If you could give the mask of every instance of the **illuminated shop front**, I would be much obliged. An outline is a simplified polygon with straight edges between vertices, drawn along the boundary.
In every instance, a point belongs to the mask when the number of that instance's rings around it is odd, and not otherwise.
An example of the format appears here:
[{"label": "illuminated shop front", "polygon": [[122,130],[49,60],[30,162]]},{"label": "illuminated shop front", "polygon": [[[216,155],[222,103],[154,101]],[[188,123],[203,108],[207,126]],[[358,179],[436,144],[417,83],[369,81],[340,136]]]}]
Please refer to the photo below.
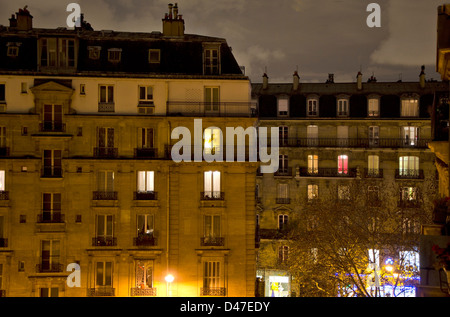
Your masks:
[{"label": "illuminated shop front", "polygon": [[257,274],[257,278],[261,280],[264,285],[264,297],[291,297],[291,277],[289,273],[285,271],[277,270],[258,270]]}]

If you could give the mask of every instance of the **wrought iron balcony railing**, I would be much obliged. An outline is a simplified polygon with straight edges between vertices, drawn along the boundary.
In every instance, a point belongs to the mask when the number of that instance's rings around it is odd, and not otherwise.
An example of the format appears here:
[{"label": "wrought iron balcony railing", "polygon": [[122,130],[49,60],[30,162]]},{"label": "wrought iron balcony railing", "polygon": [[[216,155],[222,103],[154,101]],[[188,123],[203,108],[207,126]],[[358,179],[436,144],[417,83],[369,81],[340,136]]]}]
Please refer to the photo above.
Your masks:
[{"label": "wrought iron balcony railing", "polygon": [[224,192],[216,191],[206,191],[200,193],[200,199],[203,200],[224,200]]},{"label": "wrought iron balcony railing", "polygon": [[395,172],[395,178],[398,179],[424,179],[424,174],[422,169],[396,169]]},{"label": "wrought iron balcony railing", "polygon": [[205,117],[209,116],[214,117],[256,117],[257,113],[256,103],[244,102],[197,102],[175,101],[169,101],[167,104],[167,116],[200,116]]},{"label": "wrought iron balcony railing", "polygon": [[9,192],[7,191],[0,191],[0,200],[9,200]]},{"label": "wrought iron balcony railing", "polygon": [[40,263],[36,265],[36,272],[39,273],[50,273],[63,272],[63,264],[60,263],[60,257],[58,256],[52,256],[50,257],[41,257],[40,262]]},{"label": "wrought iron balcony railing", "polygon": [[279,141],[279,145],[285,147],[344,147],[367,148],[379,147],[380,148],[428,148],[428,143],[432,140],[426,139],[417,139],[395,138],[281,138]]},{"label": "wrought iron balcony railing", "polygon": [[224,246],[225,240],[225,238],[223,237],[208,236],[206,237],[201,237],[201,242],[200,240],[201,246]]},{"label": "wrought iron balcony railing", "polygon": [[292,167],[280,167],[274,174],[274,176],[292,176]]},{"label": "wrought iron balcony railing", "polygon": [[0,147],[0,157],[6,157],[10,155],[10,148],[8,147]]},{"label": "wrought iron balcony railing", "polygon": [[115,296],[115,288],[109,287],[99,287],[97,288],[88,288],[87,292],[87,296],[89,297],[104,296]]},{"label": "wrought iron balcony railing", "polygon": [[156,296],[157,294],[157,289],[153,287],[151,288],[141,288],[137,287],[135,288],[131,288],[131,296]]},{"label": "wrought iron balcony railing", "polygon": [[156,148],[135,148],[135,150],[134,154],[135,158],[157,158],[158,156],[158,149]]},{"label": "wrought iron balcony railing", "polygon": [[200,290],[200,295],[203,296],[226,296],[226,288],[222,287],[202,287]]},{"label": "wrought iron balcony railing", "polygon": [[60,166],[43,166],[42,170],[42,174],[41,177],[44,178],[61,178],[62,176],[62,167]]},{"label": "wrought iron balcony railing", "polygon": [[355,168],[340,169],[338,168],[300,168],[299,173],[300,171],[300,176],[311,177],[356,177],[357,173],[357,169]]},{"label": "wrought iron balcony railing", "polygon": [[100,236],[92,238],[92,245],[95,246],[117,246],[117,238],[115,237],[111,237]]},{"label": "wrought iron balcony railing", "polygon": [[157,192],[151,191],[147,192],[134,192],[134,200],[157,200]]},{"label": "wrought iron balcony railing", "polygon": [[95,147],[94,150],[94,157],[99,158],[117,158],[118,156],[118,148],[110,147]]},{"label": "wrought iron balcony railing", "polygon": [[364,177],[367,178],[383,178],[383,169],[371,169],[365,168],[364,171]]},{"label": "wrought iron balcony railing", "polygon": [[133,245],[136,246],[156,246],[157,244],[157,238],[152,235],[148,235],[144,234],[133,238]]},{"label": "wrought iron balcony railing", "polygon": [[289,198],[276,198],[276,203],[279,204],[289,204],[291,203],[291,199]]},{"label": "wrought iron balcony railing", "polygon": [[118,192],[114,191],[94,191],[93,194],[93,200],[117,200],[118,198]]},{"label": "wrought iron balcony railing", "polygon": [[66,130],[66,124],[61,122],[53,121],[45,121],[39,124],[39,131],[42,132],[65,132]]},{"label": "wrought iron balcony railing", "polygon": [[37,222],[40,223],[64,223],[65,219],[65,215],[63,214],[59,211],[55,212],[56,211],[50,212],[52,211],[47,211],[43,210],[42,213],[37,215]]}]

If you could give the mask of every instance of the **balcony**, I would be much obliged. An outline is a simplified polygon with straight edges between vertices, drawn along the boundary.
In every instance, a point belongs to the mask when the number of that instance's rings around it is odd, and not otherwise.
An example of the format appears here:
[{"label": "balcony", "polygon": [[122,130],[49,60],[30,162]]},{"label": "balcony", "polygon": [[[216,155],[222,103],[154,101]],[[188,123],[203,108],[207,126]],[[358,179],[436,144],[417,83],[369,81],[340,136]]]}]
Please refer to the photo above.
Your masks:
[{"label": "balcony", "polygon": [[131,288],[131,296],[139,297],[139,296],[143,297],[156,296],[157,294],[157,289],[155,288],[141,288],[135,287],[137,288]]},{"label": "balcony", "polygon": [[170,116],[207,117],[257,117],[256,103],[244,102],[216,102],[214,103],[200,102],[170,101],[167,104],[167,115]]},{"label": "balcony", "polygon": [[226,288],[222,287],[202,287],[200,290],[200,295],[203,296],[226,296]]},{"label": "balcony", "polygon": [[93,200],[117,200],[118,198],[118,192],[114,191],[94,191],[93,194]]},{"label": "balcony", "polygon": [[7,191],[0,191],[0,200],[9,200],[9,192]]},{"label": "balcony", "polygon": [[98,112],[115,112],[115,104],[112,102],[99,102],[98,105]]},{"label": "balcony", "polygon": [[59,263],[60,258],[56,256],[54,257],[41,257],[40,263],[36,265],[36,272],[39,273],[59,273],[63,272],[63,264]]},{"label": "balcony", "polygon": [[200,242],[201,246],[224,246],[225,238],[223,237],[218,237],[211,236],[207,237],[201,237],[200,240],[201,240]]},{"label": "balcony", "polygon": [[62,167],[60,166],[45,166],[42,168],[42,172],[41,177],[44,178],[62,178]]},{"label": "balcony", "polygon": [[396,169],[395,172],[395,178],[398,179],[424,179],[424,174],[422,169]]},{"label": "balcony", "polygon": [[152,235],[142,234],[137,237],[133,238],[133,245],[136,246],[157,246],[157,238]]},{"label": "balcony", "polygon": [[112,237],[98,236],[100,237],[96,237],[92,238],[92,246],[117,246],[117,239],[116,237]]},{"label": "balcony", "polygon": [[97,288],[88,288],[87,292],[87,296],[90,297],[94,297],[111,296],[115,296],[115,288],[109,287],[101,287]]},{"label": "balcony", "polygon": [[60,211],[56,212],[54,211],[52,212],[43,210],[42,213],[37,215],[37,223],[64,223],[65,219],[65,215],[63,213],[62,215]]},{"label": "balcony", "polygon": [[291,203],[291,199],[289,198],[276,198],[276,203],[279,204],[289,204]]},{"label": "balcony", "polygon": [[281,177],[288,177],[292,176],[292,167],[285,167],[281,168],[281,166],[274,174],[274,176]]},{"label": "balcony", "polygon": [[364,171],[364,177],[367,178],[383,178],[383,169],[369,169],[365,168]]},{"label": "balcony", "polygon": [[352,178],[356,177],[357,173],[357,169],[355,168],[342,169],[334,168],[300,168],[300,176],[309,177],[333,177]]},{"label": "balcony", "polygon": [[207,191],[205,192],[201,192],[200,199],[201,200],[207,201],[212,200],[224,200],[224,192],[216,191]]},{"label": "balcony", "polygon": [[8,247],[8,239],[6,238],[0,238],[0,248],[4,248]]},{"label": "balcony", "polygon": [[428,147],[428,143],[432,140],[426,139],[421,139],[413,140],[398,138],[284,138],[279,140],[280,146],[287,147],[331,147],[370,148],[414,148],[427,149]]},{"label": "balcony", "polygon": [[95,147],[94,150],[94,157],[99,158],[117,158],[118,156],[118,148],[108,147]]},{"label": "balcony", "polygon": [[134,200],[157,200],[157,192],[151,191],[147,192],[134,192]]},{"label": "balcony", "polygon": [[158,156],[158,149],[156,148],[135,148],[134,155],[135,158],[147,158],[145,159],[153,158],[157,158]]},{"label": "balcony", "polygon": [[0,157],[8,157],[10,154],[10,148],[8,147],[0,147]]},{"label": "balcony", "polygon": [[66,127],[65,123],[54,121],[45,121],[39,124],[39,131],[42,132],[66,132]]}]

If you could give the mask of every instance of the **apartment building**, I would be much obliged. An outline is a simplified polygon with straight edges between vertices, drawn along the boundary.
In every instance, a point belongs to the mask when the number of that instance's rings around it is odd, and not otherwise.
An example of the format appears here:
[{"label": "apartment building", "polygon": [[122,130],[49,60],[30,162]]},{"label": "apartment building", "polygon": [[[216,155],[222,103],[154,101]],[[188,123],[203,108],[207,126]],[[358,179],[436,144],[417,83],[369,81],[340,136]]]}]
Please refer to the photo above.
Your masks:
[{"label": "apartment building", "polygon": [[[437,190],[437,176],[434,155],[427,146],[432,137],[431,120],[435,101],[448,97],[448,83],[426,80],[423,67],[418,82],[377,82],[373,76],[364,82],[359,72],[354,83],[335,83],[333,74],[323,83],[302,83],[297,72],[293,76],[293,83],[270,83],[266,73],[263,77],[263,82],[252,84],[252,98],[258,105],[260,127],[278,127],[280,148],[278,173],[258,175],[256,189],[258,230],[259,234],[259,254],[265,253],[270,247],[278,261],[265,262],[261,255],[258,265],[258,276],[263,285],[259,293],[268,296],[289,296],[299,290],[291,289],[292,283],[289,272],[281,265],[290,252],[284,241],[283,231],[291,221],[303,223],[306,228],[314,227],[309,216],[314,201],[319,198],[329,202],[330,213],[337,202],[347,199],[350,188],[358,182],[361,196],[369,193],[378,200],[393,200],[393,208],[410,209],[415,213],[431,215],[433,198]],[[420,223],[405,222],[404,230],[420,234]],[[389,188],[392,197],[383,196],[382,191]],[[370,181],[370,185],[364,185],[363,181]]]},{"label": "apartment building", "polygon": [[[81,27],[48,29],[33,28],[33,17],[25,7],[12,16],[8,25],[0,27],[0,295],[9,297],[74,296],[254,296],[255,269],[255,210],[254,191],[257,166],[255,162],[208,162],[204,160],[176,163],[172,158],[172,148],[179,140],[171,135],[176,127],[187,127],[193,134],[185,137],[194,144],[195,119],[201,119],[200,142],[206,155],[224,150],[216,129],[255,126],[255,110],[250,101],[251,89],[250,81],[242,72],[224,39],[185,33],[185,22],[176,5],[169,5],[169,11],[162,20],[162,32],[139,33],[95,30],[83,19]],[[80,286],[68,286],[67,278],[79,264]]]}]

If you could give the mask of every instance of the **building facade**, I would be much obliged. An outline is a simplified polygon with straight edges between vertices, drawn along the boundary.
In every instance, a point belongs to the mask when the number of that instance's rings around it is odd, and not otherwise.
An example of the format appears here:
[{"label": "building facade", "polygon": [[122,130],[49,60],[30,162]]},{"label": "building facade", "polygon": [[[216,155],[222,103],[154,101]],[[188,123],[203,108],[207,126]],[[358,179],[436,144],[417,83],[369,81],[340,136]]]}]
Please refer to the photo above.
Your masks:
[{"label": "building facade", "polygon": [[[169,5],[169,11],[163,19],[163,32],[137,33],[95,30],[84,20],[79,28],[38,29],[32,27],[33,17],[25,7],[11,17],[9,26],[0,26],[0,288],[2,296],[250,296],[254,296],[255,266],[255,210],[254,195],[256,162],[206,162],[205,155],[218,154],[223,148],[216,129],[254,126],[256,121],[250,98],[251,88],[249,80],[241,71],[224,39],[186,34],[184,21],[176,6]],[[172,133],[178,126],[187,128],[193,135],[184,135],[186,141],[200,140],[199,146],[204,149],[204,159],[176,163],[171,149],[182,137]],[[73,272],[79,272],[79,285],[68,283],[67,278]],[[201,127],[194,125],[194,119],[201,119]]]},{"label": "building facade", "polygon": [[[378,202],[384,200],[392,200],[393,209],[404,211],[404,225],[398,228],[419,235],[421,224],[409,219],[411,214],[422,214],[431,217],[432,205],[437,189],[435,158],[428,146],[432,136],[431,117],[434,101],[442,96],[448,96],[448,87],[446,83],[426,80],[423,68],[418,82],[378,82],[373,77],[363,83],[361,72],[354,83],[335,83],[332,73],[325,83],[301,83],[298,74],[294,74],[292,83],[269,83],[268,76],[264,73],[263,82],[252,85],[252,99],[259,104],[259,126],[278,127],[280,151],[278,172],[273,174],[259,174],[257,178],[257,212],[260,242],[258,265],[258,277],[264,282],[264,296],[289,296],[302,293],[300,289],[294,287],[289,271],[283,264],[289,255],[289,248],[283,231],[293,222],[303,224],[306,234],[316,226],[315,221],[309,217],[317,199],[328,201],[329,212],[333,213],[338,203],[347,198],[351,188],[358,182],[357,197],[372,197]],[[394,195],[386,197],[385,189]],[[418,248],[415,252],[418,260]],[[272,251],[273,257],[267,256]]]}]

